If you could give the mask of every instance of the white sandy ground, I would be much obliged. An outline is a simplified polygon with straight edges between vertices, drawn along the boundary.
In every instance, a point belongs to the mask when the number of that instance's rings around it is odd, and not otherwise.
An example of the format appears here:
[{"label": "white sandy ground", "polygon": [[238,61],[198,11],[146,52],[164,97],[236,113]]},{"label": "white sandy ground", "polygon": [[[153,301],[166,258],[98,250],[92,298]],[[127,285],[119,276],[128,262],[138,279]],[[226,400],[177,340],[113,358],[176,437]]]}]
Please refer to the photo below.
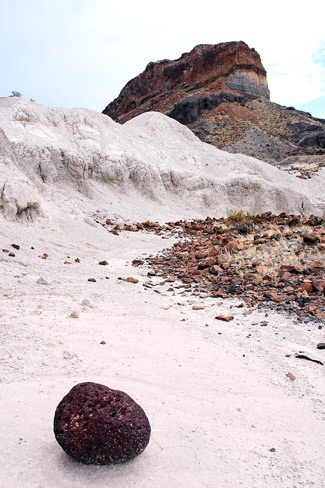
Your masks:
[{"label": "white sandy ground", "polygon": [[[109,118],[85,109],[68,110],[42,107],[20,99],[0,99],[0,175],[0,357],[1,361],[0,486],[8,488],[126,488],[237,488],[325,488],[324,366],[294,357],[295,352],[303,350],[325,360],[325,352],[316,350],[316,343],[325,342],[325,330],[313,323],[297,324],[293,318],[257,311],[244,317],[245,308],[236,308],[238,301],[204,298],[182,297],[178,292],[165,294],[158,278],[154,289],[143,288],[148,270],[131,266],[132,259],[172,246],[173,241],[144,232],[113,235],[93,223],[92,215],[133,222],[149,219],[162,222],[175,219],[223,215],[231,208],[255,212],[267,210],[321,214],[325,206],[325,170],[311,180],[303,182],[264,163],[241,155],[230,155],[200,142],[188,129],[160,114],[145,114],[123,126],[113,123]],[[152,427],[151,441],[143,454],[128,464],[116,466],[84,466],[67,457],[54,438],[52,427],[55,407],[75,383],[93,381],[127,392],[145,409]],[[214,316],[232,313],[236,318],[229,323],[219,322]],[[139,277],[138,285],[119,280],[128,276]],[[4,248],[15,251],[15,258],[1,252]],[[191,306],[202,303],[206,308],[195,311]],[[97,265],[100,260],[108,260],[109,266]],[[297,378],[293,382],[286,375],[289,371]],[[14,243],[22,247],[17,252],[10,246]],[[259,327],[262,320],[268,320],[268,327]],[[75,311],[79,318],[69,317]]]},{"label": "white sandy ground", "polygon": [[[0,339],[1,361],[0,485],[7,488],[151,487],[268,488],[324,487],[325,426],[324,421],[324,366],[293,357],[298,350],[308,351],[325,360],[325,352],[316,350],[316,343],[325,341],[324,330],[312,323],[296,324],[294,320],[277,314],[254,311],[250,316],[243,316],[244,308],[236,308],[237,301],[196,297],[194,304],[205,304],[205,310],[194,311],[188,299],[177,294],[165,296],[166,287],[159,284],[149,291],[141,285],[148,280],[146,268],[130,266],[133,258],[157,252],[174,242],[145,232],[114,235],[68,216],[53,223],[43,220],[30,225],[7,222],[0,216],[0,247],[15,251],[16,258],[1,252],[0,270],[1,274]],[[55,407],[72,386],[83,381],[95,381],[127,392],[145,409],[152,427],[151,441],[144,453],[130,463],[116,466],[84,466],[69,458],[55,440],[52,428]],[[234,314],[235,319],[227,324],[213,318],[220,314]],[[138,277],[138,285],[117,279],[129,276]],[[22,246],[17,252],[10,246],[13,242]],[[290,371],[297,379],[293,382],[285,375]],[[97,265],[104,258],[109,262],[108,266]],[[259,327],[262,320],[268,320],[268,327]],[[40,257],[46,252],[49,256],[45,261]],[[96,278],[96,283],[88,282],[89,277]],[[37,283],[41,277],[49,284]],[[79,318],[69,316],[77,311]]]}]

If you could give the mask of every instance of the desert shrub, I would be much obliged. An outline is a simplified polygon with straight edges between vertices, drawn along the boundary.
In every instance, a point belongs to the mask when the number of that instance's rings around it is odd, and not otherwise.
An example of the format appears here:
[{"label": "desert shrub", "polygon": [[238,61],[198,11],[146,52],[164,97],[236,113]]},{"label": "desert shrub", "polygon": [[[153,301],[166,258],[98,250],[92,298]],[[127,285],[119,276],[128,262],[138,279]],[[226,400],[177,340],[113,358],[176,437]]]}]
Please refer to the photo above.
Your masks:
[{"label": "desert shrub", "polygon": [[19,91],[12,91],[10,96],[13,97],[20,97],[21,99],[22,95]]},{"label": "desert shrub", "polygon": [[235,211],[231,210],[225,220],[225,224],[228,228],[232,230],[236,230],[242,234],[246,234],[250,233],[253,229],[254,225],[254,216],[248,213],[244,213],[244,210]]}]

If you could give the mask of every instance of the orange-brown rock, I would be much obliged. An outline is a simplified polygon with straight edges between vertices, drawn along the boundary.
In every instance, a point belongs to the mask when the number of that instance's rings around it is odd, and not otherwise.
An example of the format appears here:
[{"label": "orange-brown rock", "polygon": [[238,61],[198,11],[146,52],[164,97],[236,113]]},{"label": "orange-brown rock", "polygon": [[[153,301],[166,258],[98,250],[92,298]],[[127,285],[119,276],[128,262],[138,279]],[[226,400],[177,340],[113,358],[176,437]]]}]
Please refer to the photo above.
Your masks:
[{"label": "orange-brown rock", "polygon": [[221,315],[219,315],[215,317],[215,319],[223,321],[229,322],[234,319],[234,316],[233,315],[227,316]]}]

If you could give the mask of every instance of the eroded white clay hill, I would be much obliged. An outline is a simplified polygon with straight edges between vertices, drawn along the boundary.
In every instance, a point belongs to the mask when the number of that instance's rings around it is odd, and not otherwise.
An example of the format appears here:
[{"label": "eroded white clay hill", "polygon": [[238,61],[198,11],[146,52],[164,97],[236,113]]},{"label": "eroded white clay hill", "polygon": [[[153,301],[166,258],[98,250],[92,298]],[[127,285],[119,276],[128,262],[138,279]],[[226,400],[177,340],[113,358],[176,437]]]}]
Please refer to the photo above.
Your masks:
[{"label": "eroded white clay hill", "polygon": [[187,128],[167,116],[154,112],[143,114],[122,125],[114,122],[108,117],[88,109],[70,109],[46,107],[15,97],[0,99],[0,166],[1,209],[6,219],[32,220],[44,216],[52,216],[58,212],[92,215],[99,212],[118,218],[132,220],[149,218],[154,219],[189,218],[209,215],[220,216],[233,209],[240,209],[254,213],[266,211],[302,214],[323,213],[325,206],[323,187],[325,179],[324,171],[315,176],[312,181],[304,181],[248,156],[230,154],[202,142]]}]

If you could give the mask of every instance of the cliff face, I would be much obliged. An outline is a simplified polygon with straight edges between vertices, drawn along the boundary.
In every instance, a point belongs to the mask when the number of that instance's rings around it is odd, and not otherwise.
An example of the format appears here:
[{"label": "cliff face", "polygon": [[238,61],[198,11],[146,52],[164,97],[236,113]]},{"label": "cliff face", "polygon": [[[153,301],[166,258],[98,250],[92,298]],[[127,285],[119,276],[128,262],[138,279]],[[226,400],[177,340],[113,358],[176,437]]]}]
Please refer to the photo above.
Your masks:
[{"label": "cliff face", "polygon": [[325,162],[325,120],[312,118],[310,114],[281,106],[271,102],[265,70],[258,53],[243,42],[229,42],[216,45],[198,45],[190,52],[173,61],[167,60],[149,63],[144,72],[126,84],[117,98],[105,108],[103,112],[117,122],[123,123],[144,112],[151,111],[161,112],[188,126],[200,139],[217,147],[231,152],[247,154],[269,162],[280,162],[288,157],[306,155],[308,162],[313,163],[316,155],[318,163]]},{"label": "cliff face", "polygon": [[205,100],[207,95],[219,93],[233,95],[233,100],[240,100],[240,95],[249,98],[264,97],[269,98],[269,93],[265,71],[262,65],[259,54],[255,50],[250,48],[243,42],[230,42],[216,45],[198,45],[189,53],[185,53],[176,61],[165,60],[154,63],[149,63],[144,72],[129,82],[122,90],[118,98],[108,105],[102,112],[115,120],[122,123],[146,111],[158,111],[167,114],[179,103],[195,94],[195,100],[199,100],[199,106],[203,108],[205,103],[214,108],[223,98]]}]

